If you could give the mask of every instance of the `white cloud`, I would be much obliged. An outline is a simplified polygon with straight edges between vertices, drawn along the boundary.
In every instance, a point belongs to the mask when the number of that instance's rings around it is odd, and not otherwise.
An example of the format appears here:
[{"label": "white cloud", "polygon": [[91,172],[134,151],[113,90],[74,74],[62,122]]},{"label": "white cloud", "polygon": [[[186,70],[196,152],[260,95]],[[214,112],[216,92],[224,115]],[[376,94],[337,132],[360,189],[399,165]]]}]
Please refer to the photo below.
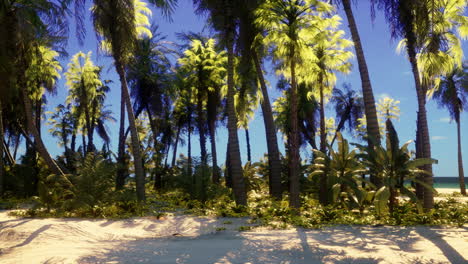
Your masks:
[{"label": "white cloud", "polygon": [[451,122],[451,118],[449,117],[445,117],[441,118],[437,121],[444,123],[450,123]]},{"label": "white cloud", "polygon": [[444,140],[448,138],[444,136],[432,136],[431,139],[435,141],[440,140]]}]

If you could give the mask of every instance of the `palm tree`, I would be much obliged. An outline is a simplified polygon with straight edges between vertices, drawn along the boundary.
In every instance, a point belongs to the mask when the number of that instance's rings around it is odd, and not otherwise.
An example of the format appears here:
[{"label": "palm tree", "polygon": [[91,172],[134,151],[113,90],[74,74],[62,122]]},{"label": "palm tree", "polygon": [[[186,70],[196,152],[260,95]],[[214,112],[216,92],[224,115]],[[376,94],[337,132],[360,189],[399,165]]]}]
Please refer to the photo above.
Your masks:
[{"label": "palm tree", "polygon": [[368,142],[369,146],[374,146],[374,139],[376,144],[380,144],[380,139],[379,126],[375,101],[366,61],[359,33],[350,2],[350,0],[341,0],[341,2],[347,18],[350,30],[351,35],[356,53],[361,81],[362,87],[362,91],[364,106],[364,110],[367,118],[366,120],[367,124],[366,125],[368,138]]},{"label": "palm tree", "polygon": [[336,132],[330,144],[331,148],[332,147],[337,136],[338,132],[341,132],[345,127],[347,123],[348,131],[352,133],[358,127],[359,123],[359,118],[362,118],[364,110],[364,103],[363,97],[359,96],[355,91],[350,88],[350,84],[343,84],[343,90],[334,88],[333,92],[333,96],[331,102],[335,104],[336,119],[340,120],[337,127]]},{"label": "palm tree", "polygon": [[443,79],[439,86],[438,90],[435,91],[434,95],[434,99],[438,102],[440,106],[448,110],[451,118],[456,121],[457,127],[458,153],[458,167],[460,190],[463,195],[466,195],[466,189],[464,179],[464,175],[461,144],[461,112],[466,108],[468,96],[468,65],[465,65],[464,69],[457,68],[455,69]]},{"label": "palm tree", "polygon": [[300,174],[299,167],[300,163],[299,144],[298,109],[297,84],[297,77],[296,72],[301,65],[306,52],[308,48],[307,40],[314,37],[317,33],[317,28],[321,28],[322,19],[319,15],[324,12],[331,12],[332,6],[324,2],[312,0],[294,1],[269,0],[260,6],[256,12],[256,24],[261,28],[266,30],[264,41],[265,45],[272,51],[274,61],[282,66],[281,71],[290,81],[291,119],[291,132],[288,141],[290,148],[290,206],[296,208],[300,208],[299,187]]},{"label": "palm tree", "polygon": [[[167,38],[161,35],[157,26],[153,26],[151,30],[151,37],[146,37],[137,40],[136,48],[128,66],[126,70],[127,76],[131,90],[131,95],[134,100],[134,108],[137,118],[143,111],[147,114],[152,132],[154,148],[158,150],[158,137],[161,133],[164,135],[170,135],[164,132],[163,128],[168,126],[169,122],[163,118],[166,106],[165,101],[171,88],[172,75],[171,70],[171,63],[168,57],[176,52],[171,48],[172,43],[165,40]],[[170,139],[170,137],[164,137],[164,139]],[[160,174],[155,175],[159,178]],[[119,183],[124,182],[120,179]]]},{"label": "palm tree", "polygon": [[[191,143],[191,135],[193,130],[192,125],[193,118],[194,118],[192,113],[195,108],[195,104],[196,100],[194,97],[195,92],[193,90],[193,86],[186,83],[187,78],[187,74],[181,68],[177,68],[175,84],[177,91],[177,96],[174,102],[173,115],[174,118],[178,124],[179,135],[181,129],[185,127],[188,137],[187,141],[188,145],[187,163],[188,171],[187,173],[191,178],[192,174],[192,166]],[[174,151],[173,160],[172,164],[175,165],[176,145]]]},{"label": "palm tree", "polygon": [[[240,52],[240,74],[243,82],[247,82],[256,89],[260,87],[262,95],[260,102],[265,129],[267,143],[269,170],[269,187],[270,195],[277,199],[281,199],[282,192],[281,185],[281,173],[282,167],[280,158],[280,154],[278,146],[277,131],[274,121],[272,108],[262,67],[262,58],[265,52],[262,43],[255,38],[263,31],[255,23],[255,11],[264,0],[244,0],[236,9],[239,20],[239,34],[237,48]],[[248,132],[246,131],[246,137]]]},{"label": "palm tree", "polygon": [[83,145],[85,152],[93,152],[95,149],[93,138],[95,123],[99,113],[95,113],[101,108],[97,106],[100,104],[98,97],[100,92],[100,88],[104,85],[100,79],[100,67],[94,65],[91,59],[91,51],[86,54],[79,52],[73,56],[72,60],[68,65],[68,69],[65,74],[67,82],[66,84],[69,88],[69,95],[67,99],[67,103],[72,105],[72,110],[83,125],[83,135],[87,134],[88,140],[88,146]]},{"label": "palm tree", "polygon": [[234,46],[236,27],[235,6],[240,3],[230,0],[194,0],[198,13],[209,13],[211,18],[212,25],[217,31],[221,33],[222,42],[227,50],[227,96],[228,132],[229,136],[228,143],[228,153],[230,173],[233,181],[233,189],[235,196],[236,203],[239,205],[247,205],[247,198],[242,166],[240,155],[239,143],[237,131],[237,121],[234,103],[235,90],[234,75]]},{"label": "palm tree", "polygon": [[[22,99],[24,104],[28,130],[34,137],[34,143],[37,150],[48,165],[54,174],[60,175],[64,175],[62,170],[51,157],[46,148],[41,138],[38,125],[42,114],[42,105],[45,92],[54,93],[56,88],[56,81],[60,76],[59,71],[61,71],[60,63],[55,59],[59,55],[56,51],[44,46],[34,46],[28,51],[31,52],[29,64],[24,72],[24,84],[26,88],[21,88]],[[33,118],[33,106],[32,101],[36,102],[36,107],[39,111],[36,110],[36,122]]]},{"label": "palm tree", "polygon": [[[303,74],[305,82],[309,82],[315,85],[319,89],[309,92],[319,99],[320,113],[320,151],[325,154],[327,147],[327,137],[325,111],[326,96],[331,94],[336,81],[336,72],[347,73],[350,71],[351,65],[348,61],[353,55],[347,48],[352,45],[352,42],[343,38],[344,31],[335,29],[339,26],[340,17],[335,15],[323,20],[322,31],[313,38],[314,42],[310,52],[314,55],[306,59],[305,64],[311,66],[302,68],[301,70],[310,72],[298,73]],[[321,203],[326,204],[328,203],[326,172],[321,174],[320,195]]]},{"label": "palm tree", "polygon": [[128,115],[131,137],[132,147],[134,159],[137,198],[140,202],[145,200],[145,175],[141,156],[139,139],[135,121],[135,117],[132,106],[128,89],[125,68],[130,61],[131,55],[133,53],[138,37],[146,35],[151,35],[151,31],[147,27],[149,24],[148,16],[151,12],[144,2],[137,0],[119,0],[113,1],[93,0],[94,4],[92,8],[92,14],[94,26],[97,33],[97,37],[101,42],[101,47],[111,54],[114,59],[116,70],[120,78],[122,93],[122,105],[121,110],[125,107]]},{"label": "palm tree", "polygon": [[[206,119],[205,115],[208,101],[211,91],[219,90],[222,85],[224,80],[226,57],[224,52],[215,52],[215,39],[209,39],[205,41],[194,39],[191,43],[191,47],[184,52],[184,56],[179,59],[179,63],[182,70],[188,73],[186,83],[192,86],[192,88],[196,93],[197,124],[200,138],[200,145],[202,165],[207,166],[206,134],[205,129],[206,123]],[[211,108],[216,108],[216,106],[212,104]],[[209,101],[213,104],[217,102]],[[213,175],[213,179],[217,178]]]},{"label": "palm tree", "polygon": [[59,146],[64,147],[64,152],[68,166],[71,162],[69,154],[71,154],[68,146],[69,142],[69,137],[72,133],[72,122],[71,107],[68,103],[66,106],[59,104],[54,110],[54,112],[49,112],[51,115],[48,120],[48,123],[51,127],[48,132],[54,137],[59,138]]},{"label": "palm tree", "polygon": [[247,154],[247,161],[252,163],[251,156],[251,151],[249,131],[249,123],[254,117],[254,113],[259,104],[260,94],[252,94],[252,91],[245,91],[242,89],[236,94],[235,101],[236,111],[238,118],[238,127],[244,129],[246,138]]},{"label": "palm tree", "polygon": [[[377,3],[379,8],[385,10],[385,15],[390,26],[393,39],[399,37],[406,39],[406,50],[412,69],[415,85],[418,105],[417,120],[416,145],[416,158],[431,158],[431,149],[429,132],[427,119],[426,104],[426,97],[427,87],[423,87],[417,59],[418,37],[416,30],[416,24],[418,28],[427,28],[427,23],[423,19],[418,19],[417,14],[427,14],[427,5],[421,4],[421,1],[410,1],[400,0],[396,1],[390,0],[372,0],[373,5]],[[433,194],[431,190],[418,185],[417,192],[418,197],[424,201],[424,208],[427,210],[433,208]],[[428,164],[423,168],[429,173],[424,178],[426,185],[433,186],[432,169],[432,164]],[[422,36],[424,33],[420,33]]]}]

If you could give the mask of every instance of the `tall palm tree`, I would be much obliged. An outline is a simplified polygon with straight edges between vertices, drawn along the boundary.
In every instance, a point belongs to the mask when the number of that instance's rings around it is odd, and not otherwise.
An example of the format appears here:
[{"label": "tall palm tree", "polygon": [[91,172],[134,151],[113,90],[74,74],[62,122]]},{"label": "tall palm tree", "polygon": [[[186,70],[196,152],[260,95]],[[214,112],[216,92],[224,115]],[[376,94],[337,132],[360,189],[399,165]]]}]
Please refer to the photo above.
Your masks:
[{"label": "tall palm tree", "polygon": [[[392,37],[395,38],[400,37],[406,39],[406,50],[412,69],[415,85],[418,105],[417,118],[416,147],[416,154],[417,158],[431,158],[431,149],[429,132],[427,119],[426,104],[426,96],[427,88],[423,87],[417,59],[418,39],[416,28],[416,24],[420,28],[427,28],[427,24],[423,19],[418,19],[417,14],[427,14],[427,7],[422,0],[414,1],[410,1],[400,0],[396,1],[390,0],[372,0],[372,4],[378,4],[377,6],[385,11],[385,15],[390,26]],[[417,192],[418,197],[424,201],[424,208],[429,211],[433,206],[433,194],[431,190],[418,185]],[[432,169],[432,164],[428,164],[423,168],[429,173],[424,178],[426,185],[433,186]]]},{"label": "tall palm tree", "polygon": [[[340,24],[341,18],[337,15],[333,15],[321,21],[321,25],[322,31],[308,41],[312,42],[310,49],[311,58],[305,57],[305,65],[309,66],[300,69],[299,73],[303,76],[304,81],[316,85],[316,89],[308,93],[319,99],[320,113],[320,151],[325,154],[327,147],[327,138],[325,110],[326,99],[332,92],[336,82],[336,73],[349,73],[351,66],[349,61],[354,55],[346,49],[352,45],[352,42],[344,38],[344,31],[336,29]],[[328,199],[327,190],[328,190],[326,173],[321,174],[320,195],[320,199],[323,204],[328,204]]]},{"label": "tall palm tree", "polygon": [[151,35],[151,31],[147,28],[149,24],[148,16],[151,12],[144,2],[137,0],[119,0],[113,1],[93,0],[94,4],[92,8],[92,16],[94,25],[98,38],[101,42],[101,47],[111,54],[115,62],[115,67],[120,79],[122,92],[122,105],[125,105],[128,117],[131,135],[132,148],[134,157],[135,176],[137,197],[139,201],[145,201],[145,174],[142,161],[137,128],[136,129],[135,117],[130,98],[125,71],[125,67],[129,62],[139,36]]},{"label": "tall palm tree", "polygon": [[321,13],[332,11],[332,6],[324,2],[312,0],[294,1],[269,0],[262,4],[256,12],[256,24],[261,28],[266,29],[264,41],[265,45],[272,51],[273,57],[276,63],[281,64],[281,68],[283,75],[290,79],[291,121],[291,132],[288,141],[290,148],[290,206],[296,208],[300,208],[299,187],[300,174],[299,167],[300,163],[299,146],[298,108],[297,85],[297,76],[296,72],[301,65],[304,56],[308,47],[305,37],[311,38],[317,34],[318,28],[321,28]]},{"label": "tall palm tree", "polygon": [[262,66],[262,58],[265,53],[262,43],[255,38],[263,31],[255,23],[255,11],[265,0],[244,0],[236,9],[239,20],[239,34],[237,48],[240,52],[240,74],[243,82],[247,82],[256,89],[260,88],[262,95],[260,102],[265,129],[268,154],[269,174],[269,187],[270,195],[277,199],[281,199],[282,192],[281,183],[281,173],[282,167],[280,158],[280,154],[278,146],[277,131],[274,121],[272,108]]},{"label": "tall palm tree", "polygon": [[[437,76],[446,73],[452,69],[453,65],[461,64],[462,53],[460,43],[453,32],[457,29],[460,36],[464,38],[468,36],[466,29],[466,20],[463,14],[467,5],[466,1],[448,0],[424,1],[426,0],[408,1],[372,0],[373,5],[378,4],[378,7],[385,10],[385,14],[392,30],[392,37],[403,37],[407,54],[412,67],[418,101],[418,110],[416,144],[416,157],[430,158],[431,154],[430,140],[425,106],[426,102],[426,96],[431,89]],[[424,199],[424,206],[426,210],[433,208],[433,192],[428,188],[417,185],[417,196]],[[428,164],[423,168],[430,173],[423,177],[427,186],[433,186],[432,165]]]},{"label": "tall palm tree", "polygon": [[[166,135],[162,139],[170,139],[169,134],[164,133],[164,127],[170,127],[168,120],[164,120],[164,111],[167,106],[165,102],[171,89],[172,76],[169,56],[176,53],[172,48],[172,43],[166,40],[165,36],[161,35],[157,26],[151,27],[152,37],[147,36],[137,40],[136,48],[128,66],[126,70],[127,76],[131,90],[131,95],[134,100],[134,110],[137,116],[144,111],[148,117],[150,126],[152,132],[154,148],[158,150],[159,138],[160,134]],[[155,176],[159,179],[160,173]],[[124,181],[120,180],[119,185]]]},{"label": "tall palm tree", "polygon": [[98,108],[98,97],[100,92],[100,88],[104,85],[100,79],[100,67],[94,65],[93,61],[91,59],[91,51],[86,54],[80,52],[75,54],[68,65],[68,69],[65,75],[67,80],[66,84],[69,88],[69,95],[67,99],[67,103],[72,105],[72,111],[83,124],[83,135],[87,133],[88,141],[88,146],[83,146],[86,152],[93,152],[95,149],[93,137],[96,120]]},{"label": "tall palm tree", "polygon": [[[29,64],[24,72],[24,84],[25,88],[21,88],[22,99],[24,104],[28,130],[33,135],[35,147],[54,174],[60,175],[64,175],[62,170],[51,157],[46,148],[41,138],[38,125],[40,123],[42,112],[42,104],[44,101],[44,95],[46,91],[50,93],[55,93],[56,89],[56,81],[60,76],[61,67],[56,58],[59,54],[50,48],[43,46],[32,46],[28,52],[32,52],[29,55]],[[36,121],[33,117],[33,105],[32,101],[36,103],[36,115]]]},{"label": "tall palm tree", "polygon": [[440,106],[448,110],[451,118],[456,121],[457,127],[458,155],[458,171],[460,190],[463,195],[466,195],[466,189],[464,179],[464,174],[461,144],[461,112],[467,108],[468,90],[468,65],[465,65],[464,69],[457,68],[455,69],[443,79],[439,86],[438,90],[435,91],[434,95],[434,99],[438,102]]},{"label": "tall palm tree", "polygon": [[237,120],[235,112],[234,99],[235,94],[234,71],[234,45],[236,29],[236,19],[234,11],[236,6],[240,2],[229,0],[194,0],[198,13],[209,13],[214,29],[221,33],[222,42],[227,51],[227,96],[228,132],[229,136],[228,143],[228,153],[230,173],[232,177],[235,200],[238,205],[247,205],[247,197],[241,161],[238,136],[237,131]]},{"label": "tall palm tree", "polygon": [[[206,133],[205,131],[207,111],[207,105],[210,94],[221,87],[224,80],[226,59],[225,52],[217,53],[215,46],[215,39],[207,39],[206,41],[202,41],[194,39],[191,43],[191,47],[184,52],[184,56],[179,59],[178,62],[181,66],[182,70],[188,73],[186,83],[191,85],[196,93],[197,124],[200,138],[201,161],[203,165],[207,166]],[[210,101],[213,105],[216,102]],[[212,179],[216,179],[214,175]]]}]

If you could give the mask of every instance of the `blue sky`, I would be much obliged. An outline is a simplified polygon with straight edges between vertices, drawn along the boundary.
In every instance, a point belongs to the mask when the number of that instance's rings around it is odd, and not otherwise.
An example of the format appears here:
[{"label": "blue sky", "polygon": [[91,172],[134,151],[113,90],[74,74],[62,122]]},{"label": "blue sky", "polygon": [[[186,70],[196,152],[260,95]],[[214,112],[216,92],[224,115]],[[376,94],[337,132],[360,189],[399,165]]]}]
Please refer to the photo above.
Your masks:
[{"label": "blue sky", "polygon": [[[358,5],[354,7],[354,13],[360,34],[376,99],[389,96],[400,101],[400,107],[401,111],[400,120],[394,123],[402,143],[415,138],[417,101],[410,65],[404,55],[395,53],[398,42],[391,40],[388,27],[384,20],[383,14],[378,12],[373,24],[370,18],[370,9],[367,1],[358,1]],[[457,176],[457,156],[456,124],[451,122],[447,111],[439,108],[434,101],[429,101],[427,106],[433,158],[438,159],[440,163],[434,166],[435,176]],[[103,55],[97,55],[97,43],[88,13],[86,19],[87,36],[83,46],[79,46],[72,29],[67,50],[70,56],[60,59],[65,72],[71,56],[80,51],[87,52],[92,50],[95,63],[104,67],[103,78],[113,80],[106,104],[114,112],[114,116],[118,119],[120,103],[120,83],[113,67],[113,60]],[[199,32],[203,30],[209,33],[205,26],[205,19],[195,15],[191,0],[179,0],[179,5],[172,17],[172,23],[163,18],[160,12],[153,9],[152,21],[158,25],[162,33],[168,36],[168,40],[177,42],[175,33],[189,31]],[[264,126],[260,109],[258,109],[254,119],[250,124],[250,132],[253,160],[258,160],[267,151]],[[353,59],[353,71],[348,75],[339,77],[337,86],[341,87],[342,83],[350,83],[353,89],[360,91],[361,85],[356,59]],[[52,111],[55,106],[64,102],[67,95],[67,88],[63,77],[58,83],[58,94],[53,97],[49,96],[48,111]],[[218,160],[220,164],[224,163],[227,143],[227,130],[223,127],[219,127],[217,134]],[[468,113],[463,113],[461,118],[462,122],[462,148],[465,155],[464,167],[468,169]],[[44,141],[53,156],[60,154],[64,150],[58,146],[56,139],[51,137],[47,132],[48,127],[43,125],[43,133]],[[267,78],[271,85],[269,92],[272,101],[280,95],[275,86],[277,78],[267,62],[265,69],[268,73]],[[109,123],[112,141],[111,146],[116,151],[118,132],[118,123]],[[239,137],[243,163],[247,160],[244,131],[239,129]],[[348,32],[347,20],[344,14],[340,9],[339,14],[344,18],[341,28],[347,32],[347,37],[351,38]],[[199,144],[196,135],[192,145],[194,155],[199,155]],[[281,134],[278,137],[281,150],[284,154],[284,145]],[[327,111],[327,117],[335,116],[330,104]],[[468,54],[468,46],[466,40],[463,45],[464,52]],[[179,147],[179,152],[186,153],[186,147]]]}]

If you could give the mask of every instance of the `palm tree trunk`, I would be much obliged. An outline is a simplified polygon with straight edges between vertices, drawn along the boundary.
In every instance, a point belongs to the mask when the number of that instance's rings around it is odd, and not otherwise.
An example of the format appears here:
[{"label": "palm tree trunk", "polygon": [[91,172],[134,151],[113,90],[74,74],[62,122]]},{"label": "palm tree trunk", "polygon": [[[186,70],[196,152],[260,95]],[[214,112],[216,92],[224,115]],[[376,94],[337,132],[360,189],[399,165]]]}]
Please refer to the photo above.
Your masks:
[{"label": "palm tree trunk", "polygon": [[[319,78],[320,102],[320,150],[322,153],[326,153],[326,137],[325,116],[325,110],[323,88],[324,90],[322,77],[320,74]],[[319,199],[320,201],[323,205],[327,205],[328,203],[327,173],[325,169],[325,172],[320,175]]]},{"label": "palm tree trunk", "polygon": [[[358,65],[361,79],[365,113],[367,122],[366,126],[368,138],[368,143],[369,147],[374,146],[373,138],[376,144],[380,144],[380,134],[378,120],[373,91],[368,71],[368,69],[361,42],[360,37],[349,0],[341,0],[347,17],[352,38],[356,52],[356,56],[358,61]],[[379,186],[381,185],[380,180],[372,175],[370,175],[371,182]]]},{"label": "palm tree trunk", "polygon": [[88,153],[94,151],[93,146],[93,139],[91,125],[91,118],[89,113],[88,106],[85,106],[85,118],[87,134],[88,139],[88,143],[86,149],[86,153]]},{"label": "palm tree trunk", "polygon": [[203,107],[203,101],[201,92],[203,88],[200,88],[198,92],[197,105],[197,113],[198,117],[197,120],[197,126],[199,133],[199,137],[201,160],[203,166],[202,170],[203,169],[207,166],[207,158],[206,139],[205,126],[204,122]]},{"label": "palm tree trunk", "polygon": [[232,178],[231,168],[229,154],[229,148],[230,150],[229,141],[228,144],[226,151],[226,155],[225,168],[226,166],[225,173],[225,181],[226,185],[228,188],[232,188],[233,187]]},{"label": "palm tree trunk", "polygon": [[242,167],[237,129],[237,118],[234,103],[235,90],[234,83],[234,49],[233,45],[234,41],[234,33],[235,29],[233,23],[233,17],[230,2],[226,1],[226,18],[229,23],[226,28],[228,57],[227,68],[227,85],[228,89],[227,94],[228,132],[229,136],[228,140],[229,142],[229,157],[231,170],[230,170],[233,183],[233,190],[237,206],[238,205],[247,205],[247,196]]},{"label": "palm tree trunk", "polygon": [[[290,173],[289,177],[290,183],[290,206],[294,208],[300,208],[301,203],[300,200],[300,167],[299,144],[298,115],[298,109],[297,86],[295,72],[296,68],[296,64],[295,59],[292,57],[290,59],[291,83],[291,114],[290,119],[291,127],[291,131],[289,139],[290,145],[290,157],[289,161],[290,165]],[[290,49],[291,56],[295,55],[295,49],[293,45]]]},{"label": "palm tree trunk", "polygon": [[41,136],[41,122],[42,108],[42,104],[43,100],[41,99],[37,101],[35,105],[35,120],[36,128],[38,132],[38,135]]},{"label": "palm tree trunk", "polygon": [[25,86],[22,86],[21,91],[23,99],[25,110],[26,119],[27,119],[28,130],[33,136],[35,140],[35,146],[40,155],[44,160],[44,161],[52,172],[53,173],[65,177],[65,176],[62,170],[52,158],[46,148],[44,144],[34,123],[32,111],[32,107],[31,102],[27,93]]},{"label": "palm tree trunk", "polygon": [[[0,144],[0,197],[4,196],[3,195],[4,189],[4,161],[3,163],[4,144]],[[3,116],[1,98],[0,100],[0,139],[2,142],[3,143],[4,134],[3,125]]]},{"label": "palm tree trunk", "polygon": [[[417,62],[415,49],[416,37],[412,30],[406,30],[407,48],[408,57],[410,61],[415,82],[418,103],[417,122],[417,136],[420,146],[416,148],[416,157],[431,158],[431,150],[426,109],[426,89],[422,86]],[[433,208],[434,199],[432,190],[428,188],[423,188],[423,205],[426,210],[429,210]],[[424,165],[424,169],[432,175],[423,175],[422,177],[426,185],[433,186],[432,164]],[[409,21],[409,24],[412,25],[413,21]]]},{"label": "palm tree trunk", "polygon": [[337,135],[337,133],[341,131],[343,128],[346,121],[349,117],[351,109],[348,107],[345,112],[341,118],[336,130],[336,131],[332,140],[330,144],[330,147],[333,147],[333,145],[336,139]]},{"label": "palm tree trunk", "polygon": [[138,201],[145,201],[145,177],[142,160],[140,149],[140,144],[139,140],[138,133],[136,126],[135,118],[128,90],[126,78],[124,68],[120,61],[116,61],[116,66],[120,79],[123,92],[124,100],[126,106],[129,122],[133,154],[135,171],[136,189],[137,197]]},{"label": "palm tree trunk", "polygon": [[178,145],[179,140],[180,136],[181,126],[179,122],[177,129],[176,137],[175,142],[173,149],[173,154],[171,166],[174,167],[176,162],[176,157]]},{"label": "palm tree trunk", "polygon": [[249,162],[253,161],[251,159],[251,150],[250,141],[249,130],[247,129],[245,129],[246,142],[247,150],[247,155],[248,159],[247,157],[248,162]]},{"label": "palm tree trunk", "polygon": [[281,199],[282,192],[281,191],[281,163],[278,145],[277,132],[273,117],[272,108],[270,102],[266,84],[260,62],[256,51],[253,49],[252,54],[255,65],[258,78],[260,82],[261,92],[262,90],[263,99],[261,102],[261,106],[263,117],[265,129],[267,144],[269,167],[269,187],[270,195],[276,199]]},{"label": "palm tree trunk", "polygon": [[218,184],[220,179],[220,175],[219,170],[217,163],[217,157],[216,136],[216,120],[212,119],[211,119],[209,123],[209,131],[211,143],[212,166],[212,181],[214,184]]},{"label": "palm tree trunk", "polygon": [[124,92],[122,88],[121,93],[121,99],[120,116],[119,135],[118,150],[117,165],[116,185],[116,189],[119,190],[123,189],[123,188],[125,184],[126,173],[125,156],[125,113]]},{"label": "palm tree trunk", "polygon": [[466,188],[464,180],[464,173],[462,156],[461,139],[461,133],[460,118],[457,123],[457,129],[458,149],[458,163],[459,181],[461,194],[466,196]]},{"label": "palm tree trunk", "polygon": [[[3,151],[5,155],[4,155],[6,160],[7,160],[10,165],[14,165],[15,164],[15,160],[14,160],[12,155],[11,154],[8,144],[3,139]],[[2,129],[1,133],[4,133]],[[3,124],[0,124],[2,126],[3,128]],[[1,115],[1,110],[0,113]],[[1,126],[0,128],[1,130]]]},{"label": "palm tree trunk", "polygon": [[189,113],[188,130],[188,150],[187,148],[188,154],[187,153],[188,157],[187,163],[188,169],[188,176],[191,177],[192,175],[192,162],[191,145],[191,135],[192,131],[191,122],[191,116]]},{"label": "palm tree trunk", "polygon": [[[362,89],[367,123],[367,133],[375,139],[376,143],[380,144],[380,134],[376,109],[374,96],[367,65],[362,46],[359,33],[357,27],[349,0],[342,0],[342,1],[349,25],[352,38],[356,52],[358,64],[362,85]],[[373,143],[370,139],[368,143],[371,147]]]}]

